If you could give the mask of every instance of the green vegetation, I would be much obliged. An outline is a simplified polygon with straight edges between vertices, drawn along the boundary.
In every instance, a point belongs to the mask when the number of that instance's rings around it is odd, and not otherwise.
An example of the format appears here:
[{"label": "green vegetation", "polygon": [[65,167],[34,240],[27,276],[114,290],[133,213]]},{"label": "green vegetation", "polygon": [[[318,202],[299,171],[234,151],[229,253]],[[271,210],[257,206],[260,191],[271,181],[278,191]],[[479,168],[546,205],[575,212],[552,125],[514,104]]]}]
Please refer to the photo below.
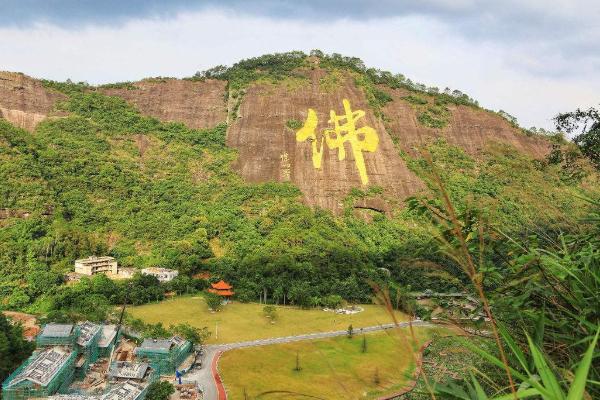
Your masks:
[{"label": "green vegetation", "polygon": [[30,356],[35,346],[33,343],[28,342],[23,339],[23,331],[20,325],[11,325],[4,314],[0,313],[0,382],[2,382],[26,359]]},{"label": "green vegetation", "polygon": [[166,381],[158,381],[152,383],[149,387],[145,397],[145,399],[150,400],[168,400],[171,394],[175,393],[175,388],[170,382]]},{"label": "green vegetation", "polygon": [[[276,399],[291,398],[301,398],[311,396],[324,399],[351,399],[358,398],[373,399],[403,391],[412,380],[415,367],[415,357],[419,357],[418,348],[433,332],[424,328],[416,328],[416,341],[414,343],[406,328],[386,333],[376,333],[368,334],[369,348],[367,352],[362,352],[362,340],[349,340],[343,337],[235,350],[224,353],[219,362],[219,371],[228,390],[228,399],[259,399],[261,394],[272,393],[267,397]],[[373,378],[377,371],[378,383]],[[267,373],[269,378],[264,378]]]},{"label": "green vegetation", "polygon": [[546,399],[581,399],[586,390],[592,399],[599,389],[591,383],[597,381],[599,374],[598,365],[591,362],[598,351],[596,345],[600,332],[599,293],[600,249],[600,201],[589,201],[591,208],[583,221],[590,223],[585,229],[567,234],[548,230],[531,234],[526,238],[508,234],[474,207],[468,210],[462,210],[453,204],[452,194],[444,184],[441,171],[434,163],[431,155],[426,155],[433,190],[437,193],[434,201],[422,204],[422,212],[430,218],[443,254],[455,261],[461,274],[469,278],[471,291],[481,300],[493,341],[490,350],[464,341],[463,345],[483,358],[492,369],[488,374],[463,378],[448,385],[437,385],[433,390],[450,398],[487,398],[487,393],[505,398],[521,388],[528,388],[525,394]]},{"label": "green vegetation", "polygon": [[[176,326],[180,324],[186,324],[201,329],[207,326],[213,334],[206,340],[210,343],[228,343],[248,340],[287,336],[296,334],[342,330],[346,330],[349,324],[353,325],[356,333],[361,327],[372,326],[391,322],[391,315],[380,306],[372,305],[361,305],[365,311],[348,315],[322,311],[321,309],[312,309],[304,310],[289,306],[274,306],[277,321],[274,325],[269,318],[265,318],[264,304],[235,302],[224,306],[219,312],[211,313],[208,308],[204,296],[182,296],[165,300],[159,303],[149,304],[128,308],[127,312],[131,317],[145,322],[149,327],[160,323],[164,326]],[[398,311],[395,315],[398,320],[403,321],[408,317]],[[214,329],[218,323],[218,336]]]},{"label": "green vegetation", "polygon": [[567,113],[559,114],[555,119],[557,129],[562,130],[568,133],[578,132],[574,139],[582,154],[589,159],[596,169],[600,170],[600,110],[593,108],[586,110],[576,109],[576,111]]},{"label": "green vegetation", "polygon": [[324,77],[319,80],[319,88],[326,93],[330,93],[339,88],[346,80],[346,76],[343,70],[333,69],[327,73]]},{"label": "green vegetation", "polygon": [[401,98],[412,104],[419,105],[423,105],[428,104],[428,101],[425,99],[419,96],[415,95],[408,95]]},{"label": "green vegetation", "polygon": [[100,85],[99,84],[98,88],[105,89],[119,89],[136,90],[138,89],[134,84],[133,82],[115,82],[117,83],[112,83]]},{"label": "green vegetation", "polygon": [[295,119],[290,119],[286,121],[286,126],[290,129],[294,131],[298,130],[299,129],[303,126],[303,122]]},{"label": "green vegetation", "polygon": [[289,76],[294,76],[297,69],[306,65],[306,56],[303,52],[297,51],[292,52],[269,54],[258,57],[246,59],[239,62],[230,67],[218,66],[205,71],[196,73],[194,79],[220,79],[228,81],[229,89],[233,91],[238,91],[245,88],[250,84],[260,79],[266,79],[270,81],[275,82],[282,80]]},{"label": "green vegetation", "polygon": [[432,105],[429,100],[423,97],[411,94],[401,98],[410,103],[417,112],[417,119],[420,124],[427,127],[440,129],[446,126],[449,121],[450,113],[449,109],[445,106],[450,102],[442,98],[435,97]]},{"label": "green vegetation", "polygon": [[418,122],[425,126],[432,128],[436,128],[440,129],[446,126],[447,122],[448,121],[444,118],[445,110],[433,107],[429,107],[426,111],[421,112],[417,117]]}]

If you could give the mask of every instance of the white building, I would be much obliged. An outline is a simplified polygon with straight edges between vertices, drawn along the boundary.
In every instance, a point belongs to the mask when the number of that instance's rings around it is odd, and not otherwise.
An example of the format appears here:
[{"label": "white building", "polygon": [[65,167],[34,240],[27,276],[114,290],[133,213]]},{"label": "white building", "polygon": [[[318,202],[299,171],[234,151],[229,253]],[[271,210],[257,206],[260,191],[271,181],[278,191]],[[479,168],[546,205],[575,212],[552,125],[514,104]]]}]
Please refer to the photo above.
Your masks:
[{"label": "white building", "polygon": [[178,275],[178,271],[170,269],[154,267],[150,267],[141,270],[141,273],[145,275],[151,275],[156,277],[161,282],[167,282],[172,280]]},{"label": "white building", "polygon": [[100,273],[108,274],[112,274],[116,275],[118,272],[118,265],[116,259],[112,257],[107,256],[101,257],[92,256],[85,259],[80,259],[75,261],[75,272],[84,275],[94,275]]}]

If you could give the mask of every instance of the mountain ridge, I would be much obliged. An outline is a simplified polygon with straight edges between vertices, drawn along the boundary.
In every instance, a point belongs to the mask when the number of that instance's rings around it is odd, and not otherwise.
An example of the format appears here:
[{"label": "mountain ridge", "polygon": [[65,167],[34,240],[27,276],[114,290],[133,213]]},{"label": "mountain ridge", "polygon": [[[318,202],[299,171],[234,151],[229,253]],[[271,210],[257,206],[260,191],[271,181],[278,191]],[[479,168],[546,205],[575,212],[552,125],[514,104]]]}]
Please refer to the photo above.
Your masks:
[{"label": "mountain ridge", "polygon": [[[528,136],[501,116],[471,105],[441,103],[434,95],[379,83],[370,87],[360,84],[361,77],[356,71],[321,66],[318,57],[309,57],[308,66],[295,67],[288,74],[273,80],[259,78],[236,90],[235,82],[211,78],[194,79],[150,78],[139,81],[82,88],[124,99],[145,115],[167,122],[181,122],[194,129],[212,128],[220,123],[228,123],[226,142],[239,153],[233,167],[248,182],[290,181],[301,189],[304,203],[341,213],[345,207],[344,202],[353,188],[382,188],[381,192],[366,205],[356,204],[357,208],[365,207],[387,213],[390,209],[424,188],[423,182],[408,169],[402,154],[418,155],[418,150],[437,138],[442,138],[452,145],[457,145],[473,156],[477,156],[493,141],[502,142],[533,158],[542,159],[550,152],[551,140],[538,136]],[[370,181],[367,186],[362,183],[357,171],[351,149],[345,149],[348,156],[344,161],[335,161],[339,154],[338,149],[323,149],[323,165],[321,169],[312,168],[310,144],[297,142],[294,137],[295,130],[287,126],[292,122],[298,124],[306,120],[308,109],[315,109],[320,121],[317,129],[322,131],[328,127],[327,114],[331,111],[341,112],[343,99],[349,99],[351,106],[364,112],[364,119],[359,124],[372,126],[378,134],[379,143],[375,153],[362,153]],[[16,73],[0,72],[0,116],[20,127],[31,131],[47,117],[65,116],[65,112],[56,110],[58,104],[65,99],[65,95],[47,83]],[[373,108],[369,89],[385,99]]]}]

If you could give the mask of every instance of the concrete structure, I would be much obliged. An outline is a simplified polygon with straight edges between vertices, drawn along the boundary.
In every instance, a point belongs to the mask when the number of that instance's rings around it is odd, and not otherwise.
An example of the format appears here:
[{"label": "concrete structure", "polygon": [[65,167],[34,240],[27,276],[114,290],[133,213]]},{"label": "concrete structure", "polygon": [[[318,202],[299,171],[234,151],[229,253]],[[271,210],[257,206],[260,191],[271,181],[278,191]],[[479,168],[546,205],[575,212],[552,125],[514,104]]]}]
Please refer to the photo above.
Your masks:
[{"label": "concrete structure", "polygon": [[66,389],[72,380],[74,371],[74,366],[77,353],[69,347],[61,346],[52,346],[36,352],[20,367],[6,379],[2,386],[2,398],[6,400],[15,400],[28,399],[38,397],[45,397]]},{"label": "concrete structure", "polygon": [[115,380],[133,380],[139,382],[146,380],[152,372],[148,363],[142,362],[117,361],[112,363],[109,372],[109,378]]},{"label": "concrete structure", "polygon": [[119,338],[117,335],[117,325],[103,325],[102,327],[100,339],[98,343],[100,357],[108,357],[112,351],[115,345]]},{"label": "concrete structure", "polygon": [[119,267],[118,270],[118,274],[117,278],[125,279],[129,279],[133,277],[139,270],[135,268]]},{"label": "concrete structure", "polygon": [[141,269],[141,273],[145,275],[151,275],[156,277],[161,282],[167,282],[172,280],[178,275],[178,271],[170,269],[154,267],[147,268]]},{"label": "concrete structure", "polygon": [[112,257],[107,256],[101,257],[92,256],[85,259],[80,259],[75,261],[75,272],[83,275],[87,275],[91,276],[100,273],[118,275],[118,265],[116,259]]}]

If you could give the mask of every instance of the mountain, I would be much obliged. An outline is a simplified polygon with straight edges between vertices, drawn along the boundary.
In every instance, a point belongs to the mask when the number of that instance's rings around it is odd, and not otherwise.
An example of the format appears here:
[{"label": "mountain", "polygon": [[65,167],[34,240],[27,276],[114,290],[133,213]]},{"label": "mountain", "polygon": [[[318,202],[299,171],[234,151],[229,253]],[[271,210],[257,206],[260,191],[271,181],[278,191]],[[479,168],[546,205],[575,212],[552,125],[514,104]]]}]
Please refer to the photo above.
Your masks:
[{"label": "mountain", "polygon": [[[356,83],[356,73],[347,70],[322,68],[317,57],[308,61],[308,66],[296,68],[295,73],[276,82],[261,79],[244,89],[240,100],[232,100],[232,91],[225,80],[206,79],[201,81],[169,79],[150,79],[123,85],[112,85],[99,89],[100,93],[125,99],[144,114],[165,121],[181,122],[192,128],[211,128],[221,123],[228,122],[227,145],[239,151],[235,168],[247,182],[290,181],[300,188],[305,203],[331,210],[339,214],[344,208],[343,202],[353,188],[381,187],[384,192],[376,199],[370,200],[369,207],[383,211],[389,211],[389,203],[409,197],[423,188],[423,183],[407,166],[399,152],[416,155],[416,150],[438,137],[474,156],[480,154],[492,141],[510,145],[522,154],[541,160],[550,152],[550,142],[541,136],[528,136],[520,129],[499,115],[470,104],[441,104],[449,99],[455,101],[452,96],[441,97],[428,93],[416,93],[404,87],[392,88],[379,84],[370,89],[382,94],[386,100],[380,110],[370,106],[366,87]],[[343,113],[343,99],[348,100],[352,110],[363,110],[365,114],[356,124],[375,128],[379,146],[372,152],[362,152],[369,184],[362,183],[349,142],[345,144],[347,156],[342,162],[338,158],[338,150],[323,146],[322,165],[319,169],[313,167],[311,145],[308,141],[299,143],[290,124],[305,122],[309,108],[315,110],[318,119],[317,132],[327,129],[330,111]],[[19,74],[3,73],[0,90],[0,111],[5,118],[19,126],[30,130],[52,112],[54,105],[64,97],[44,86],[40,82]],[[442,127],[436,128],[418,118],[429,110],[441,113]]]},{"label": "mountain", "polygon": [[538,135],[520,128],[504,114],[482,109],[477,102],[458,90],[428,88],[400,75],[365,67],[361,60],[334,54],[290,52],[243,60],[230,67],[219,66],[186,79],[156,78],[97,86],[80,83],[38,80],[19,73],[0,72],[0,288],[5,307],[45,312],[54,307],[46,300],[62,289],[61,276],[72,269],[74,259],[92,254],[110,254],[126,267],[164,266],[178,269],[184,277],[206,269],[234,283],[240,298],[255,299],[260,295],[274,301],[286,296],[299,303],[311,297],[338,294],[351,301],[368,301],[371,292],[369,282],[389,279],[416,287],[454,288],[460,283],[455,276],[406,268],[414,261],[457,267],[441,255],[429,221],[420,210],[437,206],[437,175],[460,214],[492,223],[504,232],[524,237],[577,229],[577,220],[588,208],[582,197],[598,191],[597,173],[582,165],[575,173],[547,156],[556,149],[573,147],[558,135]]}]

